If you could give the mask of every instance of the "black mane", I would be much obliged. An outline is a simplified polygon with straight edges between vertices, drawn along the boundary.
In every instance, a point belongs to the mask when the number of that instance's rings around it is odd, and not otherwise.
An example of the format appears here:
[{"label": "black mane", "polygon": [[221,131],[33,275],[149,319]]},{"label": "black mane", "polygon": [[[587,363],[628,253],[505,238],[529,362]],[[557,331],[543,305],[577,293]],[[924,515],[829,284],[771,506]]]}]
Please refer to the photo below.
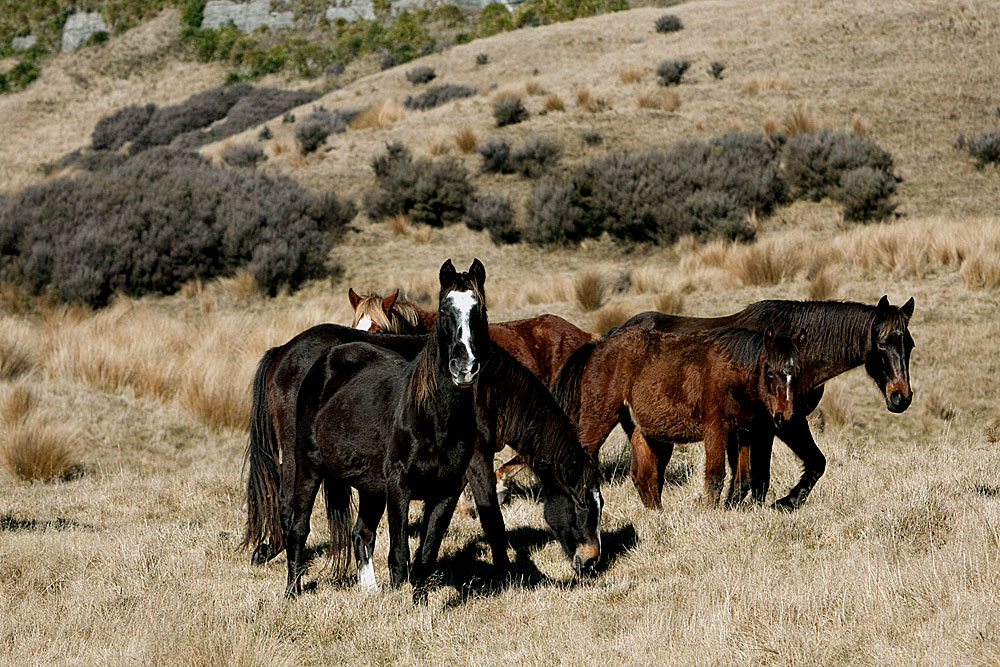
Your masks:
[{"label": "black mane", "polygon": [[864,351],[868,348],[871,328],[875,321],[876,307],[855,302],[767,300],[752,304],[733,317],[735,325],[753,328],[763,328],[770,325],[779,331],[792,332],[805,328],[808,336],[803,353],[809,357],[809,350],[823,350],[826,355],[854,359],[858,364],[863,361]]}]

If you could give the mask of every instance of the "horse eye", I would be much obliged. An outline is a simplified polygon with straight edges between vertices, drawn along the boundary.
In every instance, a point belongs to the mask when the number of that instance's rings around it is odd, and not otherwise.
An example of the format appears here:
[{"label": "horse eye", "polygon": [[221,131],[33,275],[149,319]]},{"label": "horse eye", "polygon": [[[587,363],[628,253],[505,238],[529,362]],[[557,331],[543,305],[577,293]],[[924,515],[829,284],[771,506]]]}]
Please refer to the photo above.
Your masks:
[{"label": "horse eye", "polygon": [[773,379],[775,375],[773,371],[769,370],[767,370],[766,373],[767,378],[772,379]]}]

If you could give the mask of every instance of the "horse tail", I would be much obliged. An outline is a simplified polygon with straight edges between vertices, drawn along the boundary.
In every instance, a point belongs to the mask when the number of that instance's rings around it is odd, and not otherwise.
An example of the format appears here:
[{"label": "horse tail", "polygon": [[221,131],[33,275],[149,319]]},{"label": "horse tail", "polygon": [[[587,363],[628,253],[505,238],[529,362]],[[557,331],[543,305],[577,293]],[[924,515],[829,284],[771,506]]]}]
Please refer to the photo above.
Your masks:
[{"label": "horse tail", "polygon": [[559,372],[553,386],[552,393],[561,407],[575,422],[579,422],[580,412],[580,391],[583,372],[593,352],[600,341],[596,340],[585,343],[568,357]]},{"label": "horse tail", "polygon": [[284,544],[279,509],[279,447],[272,417],[267,401],[266,386],[267,379],[279,354],[280,348],[270,348],[259,361],[252,385],[252,404],[248,443],[243,466],[249,466],[247,486],[247,519],[245,536],[241,544],[242,548],[255,547],[253,563],[262,564],[282,551]]},{"label": "horse tail", "polygon": [[349,486],[341,481],[326,476],[323,484],[325,501],[330,538],[329,566],[335,579],[341,580],[345,578],[351,564],[353,527],[351,501],[352,494]]}]

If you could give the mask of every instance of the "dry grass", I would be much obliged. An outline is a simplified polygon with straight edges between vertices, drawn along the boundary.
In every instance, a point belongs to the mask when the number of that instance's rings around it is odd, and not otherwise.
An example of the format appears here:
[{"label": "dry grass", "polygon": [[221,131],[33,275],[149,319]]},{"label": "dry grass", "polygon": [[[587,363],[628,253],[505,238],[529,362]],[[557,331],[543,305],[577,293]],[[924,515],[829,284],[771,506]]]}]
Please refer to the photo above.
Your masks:
[{"label": "dry grass", "polygon": [[995,244],[990,247],[977,250],[963,262],[961,274],[964,282],[968,287],[975,289],[995,290],[1000,288],[1000,248]]},{"label": "dry grass", "polygon": [[0,399],[0,419],[8,428],[25,422],[36,406],[38,402],[33,391],[27,386],[23,384],[15,384],[6,391]]},{"label": "dry grass", "polygon": [[30,482],[38,481],[45,482],[63,477],[73,464],[74,437],[65,429],[53,427],[36,415],[37,400],[33,391],[25,385],[19,384],[8,389],[0,398],[0,418],[3,428],[0,438],[0,462],[15,478]]},{"label": "dry grass", "polygon": [[633,313],[621,303],[617,303],[605,307],[593,314],[591,331],[598,334],[603,334],[612,328],[620,325],[626,321]]},{"label": "dry grass", "polygon": [[774,285],[793,279],[805,266],[809,250],[805,249],[792,239],[781,242],[771,241],[762,241],[746,246],[733,246],[729,252],[730,258],[725,265],[732,274],[745,285]]},{"label": "dry grass", "polygon": [[583,311],[588,312],[596,310],[602,306],[604,302],[606,294],[606,284],[601,274],[595,271],[589,271],[577,276],[574,282],[574,293],[576,298],[576,302]]},{"label": "dry grass", "polygon": [[238,300],[244,301],[248,301],[260,296],[261,292],[259,285],[252,273],[246,269],[238,269],[232,277],[224,278],[220,278],[215,281],[219,289]]},{"label": "dry grass", "polygon": [[837,427],[842,427],[850,423],[850,405],[845,396],[845,392],[839,383],[828,383],[824,389],[824,393],[818,408],[825,424]]},{"label": "dry grass", "polygon": [[389,129],[397,122],[407,117],[408,111],[398,102],[392,99],[385,99],[364,109],[353,118],[349,124],[349,128],[354,130],[369,129]]},{"label": "dry grass", "polygon": [[840,277],[835,269],[829,266],[823,266],[817,270],[809,277],[807,293],[809,299],[814,300],[830,300],[836,297]]},{"label": "dry grass", "polygon": [[[786,135],[802,134],[816,131],[819,127],[819,124],[812,112],[802,105],[798,105],[784,117],[781,125],[782,129]],[[774,134],[769,131],[768,134]]]},{"label": "dry grass", "polygon": [[682,314],[684,307],[684,296],[682,290],[678,289],[673,289],[662,292],[658,295],[654,303],[655,310],[667,314]]},{"label": "dry grass", "polygon": [[529,96],[537,96],[546,95],[548,92],[539,81],[534,79],[524,83],[524,92]]},{"label": "dry grass", "polygon": [[622,83],[627,85],[635,83],[641,79],[645,72],[645,68],[634,66],[623,68],[620,72],[619,77]]},{"label": "dry grass", "polygon": [[588,87],[580,87],[575,94],[576,107],[592,113],[599,113],[609,108],[609,105],[605,99],[594,95]]},{"label": "dry grass", "polygon": [[0,380],[5,380],[15,378],[29,371],[33,365],[30,353],[25,349],[23,345],[17,341],[5,340],[0,340]]},{"label": "dry grass", "polygon": [[785,75],[762,75],[744,79],[740,84],[741,91],[751,96],[755,96],[762,92],[772,90],[788,90],[790,87],[790,80]]},{"label": "dry grass", "polygon": [[565,110],[565,105],[562,98],[557,93],[551,93],[545,97],[543,104],[543,108],[548,111],[552,112]]},{"label": "dry grass", "polygon": [[663,111],[672,112],[679,108],[680,104],[680,96],[678,92],[674,90],[656,89],[639,94],[636,98],[637,107],[645,109],[653,109]]},{"label": "dry grass", "polygon": [[427,137],[425,143],[428,154],[432,156],[439,156],[447,153],[448,147],[448,142],[446,138],[440,134],[434,133]]},{"label": "dry grass", "polygon": [[454,134],[453,139],[457,147],[462,153],[469,154],[474,153],[479,142],[478,136],[474,130],[469,127],[463,127]]}]

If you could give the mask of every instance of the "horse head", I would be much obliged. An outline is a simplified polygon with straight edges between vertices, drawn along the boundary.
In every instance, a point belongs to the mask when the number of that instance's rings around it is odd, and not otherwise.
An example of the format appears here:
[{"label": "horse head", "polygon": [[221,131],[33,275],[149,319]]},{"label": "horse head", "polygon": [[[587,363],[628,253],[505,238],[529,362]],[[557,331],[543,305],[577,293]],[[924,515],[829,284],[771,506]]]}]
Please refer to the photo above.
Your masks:
[{"label": "horse head", "polygon": [[544,518],[557,537],[566,555],[572,559],[575,572],[580,576],[593,574],[601,557],[601,517],[604,503],[599,486],[600,476],[595,459],[581,449],[582,458],[588,459],[584,465],[574,464],[577,469],[575,474],[583,473],[577,483],[571,487],[563,484],[556,484],[547,489],[544,501]]},{"label": "horse head", "polygon": [[354,312],[352,328],[373,333],[388,331],[392,328],[391,323],[393,316],[393,308],[399,293],[398,289],[385,298],[376,293],[372,293],[361,296],[356,293],[353,288],[349,288],[349,300]]},{"label": "horse head", "polygon": [[764,343],[758,363],[758,371],[759,393],[776,427],[780,427],[793,416],[798,378],[801,372],[798,349],[806,343],[806,332],[803,328],[793,337],[776,333],[773,327],[768,326],[764,334]]},{"label": "horse head", "polygon": [[444,361],[453,382],[458,387],[470,387],[481,369],[490,348],[484,286],[486,274],[483,264],[476,258],[467,272],[458,273],[449,258],[440,269],[440,289],[438,316],[436,324],[440,358]]},{"label": "horse head", "polygon": [[876,306],[875,317],[870,333],[870,345],[865,361],[865,369],[882,391],[887,407],[891,412],[900,413],[908,408],[912,400],[912,391],[909,375],[909,361],[914,342],[908,330],[908,324],[914,309],[914,301],[912,297],[902,306],[890,306],[887,296],[883,296]]}]

